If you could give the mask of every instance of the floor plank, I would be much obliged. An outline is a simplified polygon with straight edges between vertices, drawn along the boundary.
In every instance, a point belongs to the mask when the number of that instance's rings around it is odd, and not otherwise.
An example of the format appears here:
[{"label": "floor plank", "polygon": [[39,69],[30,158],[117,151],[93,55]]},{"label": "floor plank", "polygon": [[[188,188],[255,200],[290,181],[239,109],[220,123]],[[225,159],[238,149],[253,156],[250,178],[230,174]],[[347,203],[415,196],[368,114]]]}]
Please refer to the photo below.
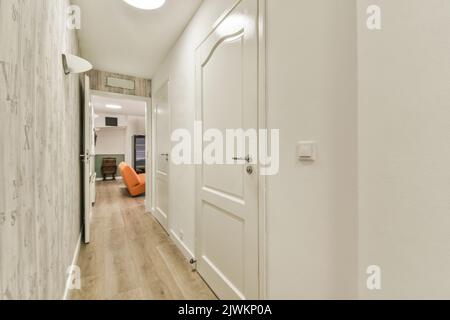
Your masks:
[{"label": "floor plank", "polygon": [[212,300],[217,298],[197,273],[192,271],[189,265],[167,234],[155,219],[144,211],[144,198],[130,198],[120,182],[98,182],[97,187],[97,202],[94,209],[91,231],[92,235],[92,244],[82,246],[78,263],[81,269],[82,279],[82,289],[71,291],[71,299],[78,300]]}]

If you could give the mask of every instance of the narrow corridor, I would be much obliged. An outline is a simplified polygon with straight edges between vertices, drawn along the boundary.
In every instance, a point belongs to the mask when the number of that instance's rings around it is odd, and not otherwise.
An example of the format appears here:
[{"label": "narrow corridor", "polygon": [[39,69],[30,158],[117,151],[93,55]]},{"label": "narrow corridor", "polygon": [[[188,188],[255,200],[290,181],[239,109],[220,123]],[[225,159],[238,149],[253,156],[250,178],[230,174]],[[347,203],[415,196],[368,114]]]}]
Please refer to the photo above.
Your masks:
[{"label": "narrow corridor", "polygon": [[92,240],[90,244],[82,246],[78,263],[81,269],[82,283],[82,291],[72,291],[71,298],[75,300],[102,300],[106,299],[117,300],[144,300],[186,299],[190,300],[205,299],[217,299],[197,273],[193,272],[185,259],[159,224],[151,215],[145,213],[144,206],[144,198],[129,198],[121,182],[99,182],[97,186],[97,202],[94,209],[92,224]]}]

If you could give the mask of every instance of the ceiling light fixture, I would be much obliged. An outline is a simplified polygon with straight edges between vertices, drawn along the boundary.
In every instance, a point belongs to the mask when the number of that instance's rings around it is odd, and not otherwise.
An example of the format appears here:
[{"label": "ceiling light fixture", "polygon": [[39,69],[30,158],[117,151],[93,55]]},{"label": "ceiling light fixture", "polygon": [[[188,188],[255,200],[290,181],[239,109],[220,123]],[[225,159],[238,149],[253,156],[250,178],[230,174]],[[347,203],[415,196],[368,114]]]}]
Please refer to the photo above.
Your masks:
[{"label": "ceiling light fixture", "polygon": [[118,110],[122,109],[122,106],[116,105],[107,104],[106,107],[106,108]]},{"label": "ceiling light fixture", "polygon": [[161,7],[165,4],[166,0],[124,0],[126,3],[130,5],[139,9],[146,10],[153,10],[157,9]]}]

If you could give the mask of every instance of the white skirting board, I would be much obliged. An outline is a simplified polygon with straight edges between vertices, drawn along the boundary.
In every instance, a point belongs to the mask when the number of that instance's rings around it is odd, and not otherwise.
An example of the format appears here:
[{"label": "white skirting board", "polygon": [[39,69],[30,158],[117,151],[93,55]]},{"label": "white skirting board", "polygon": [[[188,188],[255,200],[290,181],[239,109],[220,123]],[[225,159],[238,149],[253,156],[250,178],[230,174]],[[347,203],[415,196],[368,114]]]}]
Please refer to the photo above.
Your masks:
[{"label": "white skirting board", "polygon": [[174,242],[177,247],[182,253],[186,258],[189,263],[191,260],[195,260],[195,256],[191,251],[185,244],[176,234],[177,233],[172,230],[170,230],[170,236]]},{"label": "white skirting board", "polygon": [[[96,181],[99,182],[103,181],[103,178],[96,178]],[[116,177],[116,180],[123,180],[123,177],[119,176],[121,177]],[[114,181],[110,179],[109,179],[106,181]]]},{"label": "white skirting board", "polygon": [[175,231],[171,229],[167,229],[167,230],[162,226],[160,221],[158,219],[159,213],[157,213],[157,209],[152,208],[148,214],[152,215],[154,219],[158,222],[165,231],[169,230],[168,234],[175,244],[178,249],[190,264],[191,260],[196,260],[195,256],[192,252],[186,245],[177,235]]},{"label": "white skirting board", "polygon": [[[69,266],[73,266],[77,264],[79,256],[81,245],[82,237],[82,233],[81,231],[78,241],[74,254],[71,265]],[[67,300],[69,297],[69,288],[71,279],[71,275],[69,274],[68,273],[64,294],[62,300]]]}]

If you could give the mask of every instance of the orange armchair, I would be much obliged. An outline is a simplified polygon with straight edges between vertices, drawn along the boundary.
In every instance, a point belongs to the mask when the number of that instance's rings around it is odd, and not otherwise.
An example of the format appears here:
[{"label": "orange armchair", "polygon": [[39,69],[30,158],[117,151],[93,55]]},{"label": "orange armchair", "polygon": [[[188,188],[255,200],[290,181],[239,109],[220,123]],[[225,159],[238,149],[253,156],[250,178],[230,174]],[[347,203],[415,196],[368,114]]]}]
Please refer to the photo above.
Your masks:
[{"label": "orange armchair", "polygon": [[136,197],[145,194],[146,190],[146,175],[142,174],[138,175],[135,170],[125,163],[124,162],[119,165],[119,169],[122,176],[125,184],[131,196]]}]

